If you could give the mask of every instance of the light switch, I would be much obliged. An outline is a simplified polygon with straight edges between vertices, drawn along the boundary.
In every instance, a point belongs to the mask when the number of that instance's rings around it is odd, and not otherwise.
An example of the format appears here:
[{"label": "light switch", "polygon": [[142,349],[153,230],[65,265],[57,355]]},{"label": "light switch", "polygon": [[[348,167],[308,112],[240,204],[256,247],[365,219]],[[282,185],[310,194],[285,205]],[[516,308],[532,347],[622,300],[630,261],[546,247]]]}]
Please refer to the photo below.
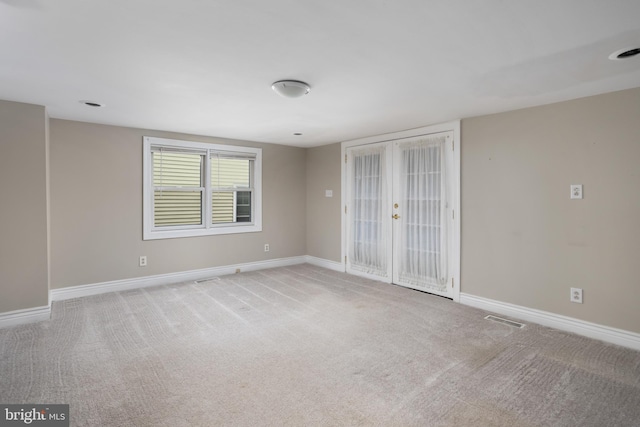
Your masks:
[{"label": "light switch", "polygon": [[329,197],[328,198],[333,196],[332,191],[333,190],[325,190],[325,197]]},{"label": "light switch", "polygon": [[580,184],[575,184],[577,185],[572,185],[570,186],[571,194],[570,198],[573,199],[583,199],[583,186]]}]

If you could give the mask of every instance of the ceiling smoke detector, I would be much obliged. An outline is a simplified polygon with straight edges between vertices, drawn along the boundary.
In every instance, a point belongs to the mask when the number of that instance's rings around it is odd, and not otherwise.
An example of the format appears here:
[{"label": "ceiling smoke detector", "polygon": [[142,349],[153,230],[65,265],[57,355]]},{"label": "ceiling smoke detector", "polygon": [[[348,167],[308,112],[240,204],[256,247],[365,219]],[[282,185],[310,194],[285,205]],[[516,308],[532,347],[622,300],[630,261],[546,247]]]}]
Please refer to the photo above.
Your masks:
[{"label": "ceiling smoke detector", "polygon": [[301,81],[291,80],[283,80],[272,83],[272,88],[275,92],[281,96],[289,98],[297,98],[305,95],[309,93],[311,89],[307,83]]},{"label": "ceiling smoke detector", "polygon": [[630,58],[640,54],[640,48],[636,47],[634,48],[627,48],[618,50],[612,53],[609,57],[609,59],[614,60],[621,60]]}]

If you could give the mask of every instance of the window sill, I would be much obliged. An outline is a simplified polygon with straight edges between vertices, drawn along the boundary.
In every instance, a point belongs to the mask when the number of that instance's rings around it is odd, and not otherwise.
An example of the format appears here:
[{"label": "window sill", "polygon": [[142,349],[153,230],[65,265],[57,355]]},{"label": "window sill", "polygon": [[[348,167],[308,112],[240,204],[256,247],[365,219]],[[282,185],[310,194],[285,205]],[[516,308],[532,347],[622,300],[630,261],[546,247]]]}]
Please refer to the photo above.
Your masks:
[{"label": "window sill", "polygon": [[262,228],[261,224],[253,224],[249,225],[242,225],[224,226],[207,228],[201,228],[165,230],[159,229],[149,230],[145,230],[143,234],[143,240],[167,239],[204,236],[247,233],[256,232],[261,232]]}]

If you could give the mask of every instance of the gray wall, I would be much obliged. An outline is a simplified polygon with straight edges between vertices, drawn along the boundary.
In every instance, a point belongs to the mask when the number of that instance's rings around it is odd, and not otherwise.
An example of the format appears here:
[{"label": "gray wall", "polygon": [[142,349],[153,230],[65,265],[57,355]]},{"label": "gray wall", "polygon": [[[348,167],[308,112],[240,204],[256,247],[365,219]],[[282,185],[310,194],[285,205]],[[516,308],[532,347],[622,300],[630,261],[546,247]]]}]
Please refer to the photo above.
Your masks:
[{"label": "gray wall", "polygon": [[[307,210],[307,228],[306,232],[307,254],[313,256],[333,261],[340,262],[341,246],[341,161],[341,146],[339,143],[320,147],[308,148],[306,160],[307,180],[306,194]],[[333,197],[329,198],[325,197],[325,190],[333,190]]]},{"label": "gray wall", "polygon": [[[52,244],[51,288],[57,288],[256,261],[304,255],[306,248],[306,200],[305,149],[129,128],[84,123],[52,119],[51,124],[51,230]],[[142,241],[142,139],[144,135],[169,138],[262,147],[263,151],[263,232],[254,233]],[[148,256],[148,267],[138,267],[138,258],[142,255]],[[264,253],[264,243],[270,243],[270,252]]]},{"label": "gray wall", "polygon": [[0,193],[2,200],[0,207],[0,313],[29,308],[45,306],[48,304],[48,280],[47,179],[47,138],[46,133],[47,119],[45,107],[5,101],[0,101]]},{"label": "gray wall", "polygon": [[[50,120],[50,206],[51,288],[55,288],[306,254],[340,262],[340,144],[304,149],[58,120]],[[635,268],[640,250],[640,119],[640,88],[561,103],[462,120],[462,292],[640,333],[640,283]],[[264,150],[264,229],[263,233],[142,241],[142,135],[261,146]],[[0,101],[0,186],[4,201],[0,210],[0,312],[47,305],[47,119],[44,107]],[[584,305],[569,303],[569,287],[584,288]],[[584,184],[584,200],[569,200],[569,184]],[[148,255],[149,267],[141,268],[136,265],[140,255]],[[333,198],[324,197],[325,189],[333,189]],[[270,243],[271,252],[263,253],[263,243]]]},{"label": "gray wall", "polygon": [[[640,281],[638,270],[640,253],[640,88],[561,103],[462,120],[462,288],[463,292],[640,333]],[[569,200],[569,184],[584,184],[584,200]],[[584,304],[569,303],[570,287],[584,288]]]},{"label": "gray wall", "polygon": [[[539,107],[462,120],[462,211],[461,292],[636,332],[640,332],[640,282],[637,267],[640,251],[640,88]],[[309,150],[307,156],[308,182],[307,204],[308,208],[307,251],[310,255],[340,261],[340,205],[323,199],[324,189],[332,186],[339,173],[341,161],[336,145]],[[584,289],[584,304],[569,303],[570,286]],[[584,184],[584,200],[569,200],[570,184]]]}]

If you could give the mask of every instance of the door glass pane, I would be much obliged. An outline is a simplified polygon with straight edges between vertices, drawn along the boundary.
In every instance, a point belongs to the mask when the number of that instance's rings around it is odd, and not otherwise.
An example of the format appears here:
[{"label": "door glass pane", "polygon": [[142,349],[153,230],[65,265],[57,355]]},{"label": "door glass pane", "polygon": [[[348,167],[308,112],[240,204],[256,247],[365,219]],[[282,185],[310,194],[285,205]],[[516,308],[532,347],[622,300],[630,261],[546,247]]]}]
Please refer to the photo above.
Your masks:
[{"label": "door glass pane", "polygon": [[403,214],[400,219],[400,244],[398,265],[400,281],[405,284],[422,287],[442,292],[446,291],[446,256],[443,235],[442,213],[444,206],[443,192],[442,153],[443,141],[423,141],[400,144],[400,168],[398,177],[400,185],[400,202],[403,207]]},{"label": "door glass pane", "polygon": [[350,215],[351,221],[350,252],[349,257],[351,268],[371,274],[382,276],[387,276],[387,224],[383,217],[386,194],[384,171],[384,147],[374,147],[358,151],[354,150],[352,154],[351,198],[350,203],[352,210]]}]

